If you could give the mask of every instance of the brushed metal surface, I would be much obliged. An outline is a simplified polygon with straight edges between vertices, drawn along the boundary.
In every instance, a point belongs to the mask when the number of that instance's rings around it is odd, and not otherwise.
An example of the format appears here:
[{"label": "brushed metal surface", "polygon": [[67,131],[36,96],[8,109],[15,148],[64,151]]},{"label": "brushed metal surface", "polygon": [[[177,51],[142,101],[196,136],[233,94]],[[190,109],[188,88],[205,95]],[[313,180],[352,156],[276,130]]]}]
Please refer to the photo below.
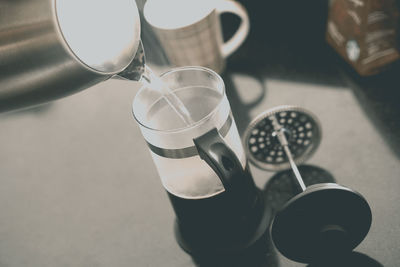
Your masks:
[{"label": "brushed metal surface", "polygon": [[[93,8],[89,10],[89,5],[83,5],[78,1],[72,1],[63,9],[65,1],[58,0],[2,1],[0,6],[0,112],[50,101],[76,92],[109,78],[114,74],[123,70],[133,59],[140,39],[140,24],[138,12],[134,1],[121,0],[115,1],[105,0],[96,2],[91,1]],[[129,36],[121,46],[118,40],[110,41],[105,45],[97,44],[92,40],[111,39],[124,35]],[[89,61],[97,54],[103,61],[99,62]],[[63,17],[63,27],[61,30],[58,15]],[[86,22],[82,19],[83,13],[88,15]],[[109,11],[110,3],[115,4],[115,8]],[[109,26],[105,29],[99,27],[105,24]],[[118,34],[112,33],[109,29],[114,29]],[[94,12],[98,16],[91,16]],[[57,3],[61,6],[56,9]],[[100,24],[101,20],[107,21]],[[85,57],[90,52],[91,54]]]}]

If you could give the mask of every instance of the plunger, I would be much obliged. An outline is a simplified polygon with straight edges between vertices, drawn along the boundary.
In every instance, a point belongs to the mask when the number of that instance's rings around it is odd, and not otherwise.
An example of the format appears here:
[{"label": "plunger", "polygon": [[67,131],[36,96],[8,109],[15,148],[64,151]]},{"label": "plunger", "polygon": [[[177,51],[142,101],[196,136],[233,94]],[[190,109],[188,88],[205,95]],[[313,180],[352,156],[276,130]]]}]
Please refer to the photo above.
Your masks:
[{"label": "plunger", "polygon": [[260,114],[250,125],[244,136],[247,152],[251,161],[263,169],[276,171],[291,167],[299,186],[300,192],[286,203],[276,214],[270,229],[273,242],[275,246],[283,255],[292,260],[309,264],[322,258],[336,257],[351,251],[358,246],[368,233],[372,220],[371,210],[367,202],[362,195],[353,190],[335,183],[321,183],[306,187],[296,164],[304,162],[318,147],[321,137],[321,126],[315,116],[307,110],[293,106],[280,106]]}]

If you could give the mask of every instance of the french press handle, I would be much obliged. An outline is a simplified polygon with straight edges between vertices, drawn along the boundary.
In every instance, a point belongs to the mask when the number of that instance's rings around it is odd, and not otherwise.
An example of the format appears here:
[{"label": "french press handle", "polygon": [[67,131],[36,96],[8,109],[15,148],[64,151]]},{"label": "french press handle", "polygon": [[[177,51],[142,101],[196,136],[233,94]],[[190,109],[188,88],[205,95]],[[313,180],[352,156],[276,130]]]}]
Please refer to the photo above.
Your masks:
[{"label": "french press handle", "polygon": [[217,175],[221,181],[226,191],[230,191],[235,183],[240,181],[242,174],[243,176],[244,171],[241,164],[239,160],[233,151],[227,145],[219,133],[216,128],[214,128],[201,136],[193,139],[200,158],[206,162],[214,171]]}]

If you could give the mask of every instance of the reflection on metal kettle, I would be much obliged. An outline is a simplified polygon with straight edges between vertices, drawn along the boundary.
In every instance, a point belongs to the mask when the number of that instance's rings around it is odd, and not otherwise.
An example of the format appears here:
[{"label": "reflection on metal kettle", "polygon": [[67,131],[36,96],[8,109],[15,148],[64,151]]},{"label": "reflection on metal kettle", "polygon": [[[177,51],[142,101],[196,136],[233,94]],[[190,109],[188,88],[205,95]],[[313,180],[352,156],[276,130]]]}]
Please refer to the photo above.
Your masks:
[{"label": "reflection on metal kettle", "polygon": [[0,19],[0,111],[6,111],[50,101],[79,91],[120,74],[131,80],[139,80],[143,69],[144,61],[143,50],[140,40],[140,17],[134,0],[31,0],[29,1],[0,1],[1,14]]}]

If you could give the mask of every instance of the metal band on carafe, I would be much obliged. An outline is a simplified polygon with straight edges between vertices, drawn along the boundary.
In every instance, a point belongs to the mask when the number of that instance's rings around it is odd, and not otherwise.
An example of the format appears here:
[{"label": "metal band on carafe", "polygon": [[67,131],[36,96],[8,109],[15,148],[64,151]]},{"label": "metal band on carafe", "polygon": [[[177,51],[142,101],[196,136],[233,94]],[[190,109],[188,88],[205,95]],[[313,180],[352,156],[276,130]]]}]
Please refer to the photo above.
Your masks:
[{"label": "metal band on carafe", "polygon": [[[195,146],[193,146],[177,149],[169,149],[157,147],[146,141],[148,146],[152,152],[162,157],[174,159],[188,158],[191,157],[198,155],[198,154],[197,150]],[[219,134],[220,133],[222,137],[225,137],[229,131],[231,127],[233,121],[232,114],[229,114],[228,118],[219,130]]]}]

